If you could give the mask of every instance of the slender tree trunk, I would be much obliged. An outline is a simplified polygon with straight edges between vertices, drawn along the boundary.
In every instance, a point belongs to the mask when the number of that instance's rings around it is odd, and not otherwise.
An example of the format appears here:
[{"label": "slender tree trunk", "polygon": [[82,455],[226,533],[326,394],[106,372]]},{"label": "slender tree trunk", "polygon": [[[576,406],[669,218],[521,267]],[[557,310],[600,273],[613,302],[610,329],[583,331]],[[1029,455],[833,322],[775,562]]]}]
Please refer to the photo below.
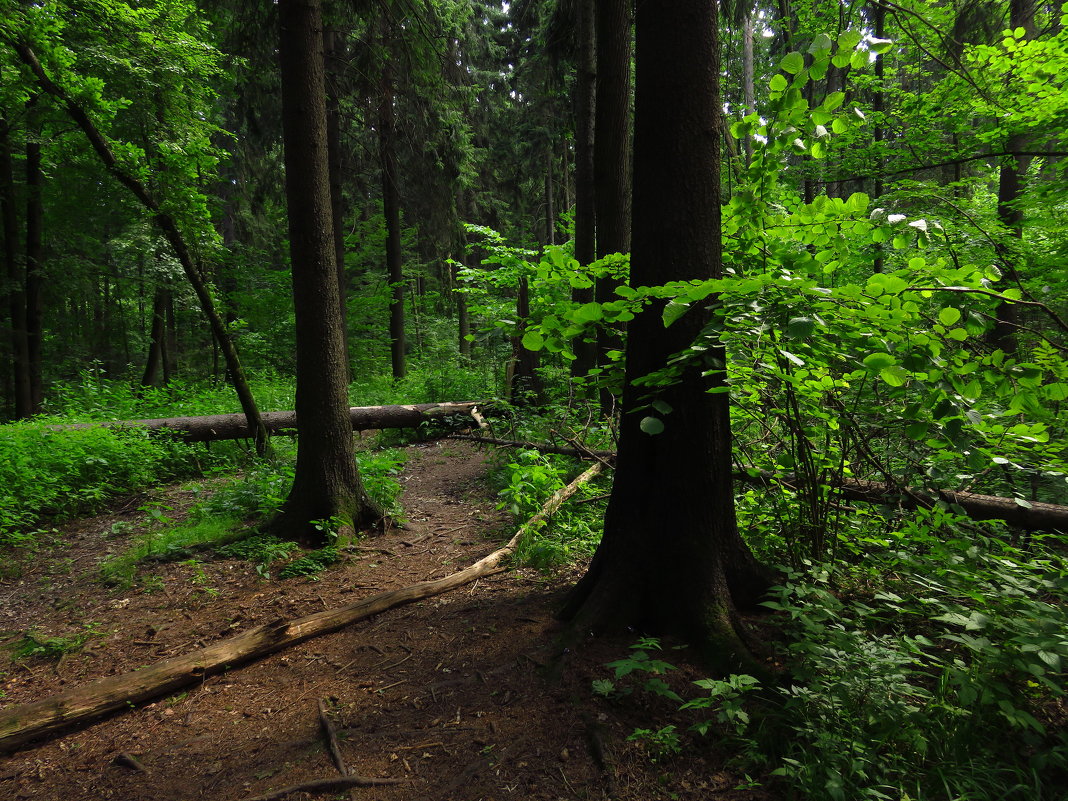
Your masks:
[{"label": "slender tree trunk", "polygon": [[[595,185],[594,170],[594,137],[596,94],[596,36],[594,0],[585,0],[577,5],[578,20],[577,31],[579,54],[575,93],[575,259],[584,267],[596,259]],[[574,347],[576,359],[571,364],[572,376],[585,376],[597,363],[597,345],[591,336],[590,341],[577,340]],[[594,301],[594,287],[573,288],[572,299],[577,305]]]},{"label": "slender tree trunk", "polygon": [[[617,253],[629,253],[631,244],[631,62],[632,52],[631,41],[632,19],[630,0],[596,0],[597,61],[595,143],[594,152],[596,220],[597,224],[596,250],[598,258]],[[598,365],[606,368],[611,362],[607,356],[609,351],[623,349],[621,331],[603,327],[598,332]],[[614,291],[619,282],[614,279],[602,278],[597,281],[595,295],[597,302],[604,303],[617,298]],[[602,412],[609,415],[613,409],[616,399],[606,388],[600,394]]]},{"label": "slender tree trunk", "polygon": [[165,337],[167,298],[167,293],[164,287],[158,285],[153,296],[152,319],[149,350],[147,355],[146,364],[141,380],[141,386],[148,387],[154,385],[161,365],[165,363]]},{"label": "slender tree trunk", "polygon": [[551,137],[546,148],[545,197],[545,220],[546,228],[545,245],[556,245],[555,219],[556,215],[554,199],[554,155]]},{"label": "slender tree trunk", "polygon": [[[1010,236],[1010,241],[1002,246],[1001,266],[1004,280],[1011,285],[1019,284],[1018,260],[1023,254],[1022,244],[1024,224],[1024,216],[1019,204],[1022,199],[1025,179],[1031,160],[1028,156],[1008,156],[1000,168],[997,211],[999,220]],[[993,345],[1009,354],[1015,353],[1017,346],[1015,333],[1018,320],[1018,308],[1015,304],[1004,302],[998,304],[995,314],[996,322],[990,336]],[[1010,29],[1024,28],[1027,38],[1034,37],[1034,0],[1010,0]],[[1028,140],[1023,134],[1012,134],[1006,141],[1005,150],[1010,152],[1026,150]]]},{"label": "slender tree trunk", "polygon": [[[885,163],[885,158],[883,150],[885,101],[885,60],[883,55],[877,55],[875,66],[875,86],[872,104],[874,120],[873,141],[876,152],[876,176],[873,191],[873,199],[877,202],[883,193],[884,187],[881,174]],[[885,38],[885,21],[886,9],[879,0],[875,0],[875,5],[873,10],[875,37],[879,39]],[[884,265],[883,247],[876,243],[873,273],[883,273]]]},{"label": "slender tree trunk", "polygon": [[6,120],[0,118],[0,214],[2,218],[4,263],[7,283],[6,298],[10,321],[11,366],[13,382],[14,416],[19,419],[27,417],[32,413],[33,406],[29,370],[29,356],[26,332],[26,311],[24,287],[24,278],[19,259],[20,241],[10,129]]},{"label": "slender tree trunk", "polygon": [[[744,13],[743,20],[743,63],[742,74],[744,111],[746,115],[756,112],[754,66],[754,27],[753,18],[754,10],[751,0],[746,0],[749,4]],[[753,155],[753,144],[752,137],[747,135],[743,142],[747,168],[751,162]]]},{"label": "slender tree trunk", "polygon": [[328,155],[321,9],[319,0],[280,0],[280,54],[286,186],[297,341],[296,412],[300,427],[294,484],[274,525],[275,530],[317,545],[326,542],[324,533],[312,525],[312,521],[341,518],[358,528],[377,522],[382,515],[365,493],[354,461],[352,431],[348,416],[348,392],[333,234]]},{"label": "slender tree trunk", "polygon": [[[710,314],[701,303],[665,330],[661,319],[662,303],[639,312],[629,330],[623,410],[616,474],[605,522],[604,536],[588,572],[576,588],[562,614],[573,619],[579,631],[624,631],[629,627],[680,635],[723,668],[734,668],[746,655],[738,633],[737,605],[752,605],[767,587],[767,579],[738,534],[734,509],[728,398],[724,382],[724,349],[703,333]],[[719,156],[722,127],[720,102],[717,6],[704,0],[643,0],[637,5],[636,110],[633,241],[631,279],[633,286],[712,278],[721,274]],[[677,382],[654,392],[635,383],[700,338],[710,349],[692,359]]]},{"label": "slender tree trunk", "polygon": [[324,45],[327,81],[327,135],[328,141],[333,239],[338,276],[339,301],[344,337],[345,362],[347,376],[350,362],[349,355],[347,315],[348,281],[345,269],[345,209],[343,187],[343,156],[340,131],[341,125],[340,90],[341,66],[344,56],[340,32],[328,28],[324,33]]},{"label": "slender tree trunk", "polygon": [[392,32],[384,29],[388,26],[383,22],[382,42],[386,57],[382,70],[379,103],[379,153],[381,165],[383,201],[386,229],[386,252],[387,274],[391,289],[389,329],[392,370],[395,381],[404,378],[406,374],[406,341],[404,319],[404,281],[401,242],[401,219],[396,150],[396,123],[394,105],[394,89],[391,45]]},{"label": "slender tree trunk", "polygon": [[37,414],[41,411],[43,400],[42,351],[43,335],[42,319],[43,261],[43,202],[42,197],[44,177],[40,142],[32,136],[27,142],[26,155],[26,230],[25,319],[27,366],[27,377],[29,382],[30,414]]}]

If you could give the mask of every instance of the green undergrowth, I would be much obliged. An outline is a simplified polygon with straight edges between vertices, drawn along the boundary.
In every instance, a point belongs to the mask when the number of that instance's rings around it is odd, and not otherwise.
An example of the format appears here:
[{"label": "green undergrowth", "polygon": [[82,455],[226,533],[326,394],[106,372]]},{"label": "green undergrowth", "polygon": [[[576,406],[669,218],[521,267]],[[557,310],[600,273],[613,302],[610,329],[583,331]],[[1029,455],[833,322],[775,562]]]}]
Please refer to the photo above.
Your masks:
[{"label": "green undergrowth", "polygon": [[[516,550],[514,557],[515,563],[545,570],[592,555],[600,539],[608,488],[603,478],[586,484],[543,525],[522,540]],[[585,467],[572,458],[543,454],[533,450],[500,452],[499,460],[490,477],[500,487],[498,508],[510,510],[517,525],[521,525],[537,513],[554,492],[563,488]]]},{"label": "green undergrowth", "polygon": [[[268,577],[273,564],[290,556],[298,548],[295,544],[256,532],[257,526],[271,518],[284,502],[293,479],[296,449],[293,441],[277,440],[272,458],[254,462],[237,477],[195,504],[181,523],[172,520],[165,509],[152,515],[152,506],[146,506],[146,525],[130,548],[106,561],[101,568],[106,583],[128,585],[135,579],[139,566],[148,561],[172,560],[186,557],[193,551],[215,549],[221,556],[250,560],[261,575]],[[401,519],[402,513],[398,500],[401,489],[397,476],[403,468],[405,453],[395,450],[359,451],[356,457],[366,490],[394,519]],[[313,574],[337,559],[336,550],[332,562],[329,554],[308,554],[301,558],[309,560],[302,565],[286,566],[283,577]],[[342,521],[321,521],[320,525],[329,533],[335,533]]]},{"label": "green undergrowth", "polygon": [[97,510],[113,497],[179,478],[210,473],[230,464],[241,455],[231,443],[208,451],[202,446],[187,445],[163,436],[149,436],[145,431],[96,429],[53,430],[47,422],[31,421],[0,426],[0,545],[33,545],[36,539],[35,527],[47,520],[64,518]]},{"label": "green undergrowth", "polygon": [[633,738],[653,760],[666,760],[685,749],[706,747],[705,732],[715,732],[717,744],[730,743],[737,769],[756,775],[780,798],[817,800],[892,799],[896,801],[1060,801],[1068,784],[1068,736],[1063,713],[1068,646],[1068,567],[1054,540],[1033,539],[1020,548],[962,522],[922,513],[884,537],[884,544],[854,563],[810,564],[789,571],[766,603],[783,635],[777,658],[784,670],[780,686],[763,687],[751,676],[718,677],[697,682],[698,691],[663,681],[673,667],[659,659],[647,640],[610,666],[616,674],[594,682],[594,693],[620,704],[631,691],[668,698],[676,711],[638,728]]}]

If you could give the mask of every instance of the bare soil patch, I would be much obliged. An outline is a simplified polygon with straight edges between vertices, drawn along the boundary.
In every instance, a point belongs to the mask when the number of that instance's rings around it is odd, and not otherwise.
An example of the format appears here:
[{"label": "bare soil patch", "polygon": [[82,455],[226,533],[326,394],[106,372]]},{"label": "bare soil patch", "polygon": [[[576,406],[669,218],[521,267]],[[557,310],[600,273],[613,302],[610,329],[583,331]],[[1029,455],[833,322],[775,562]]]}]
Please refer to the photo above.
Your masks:
[{"label": "bare soil patch", "polygon": [[[724,769],[713,742],[687,748],[681,757],[658,762],[625,738],[637,726],[650,726],[647,710],[634,701],[612,704],[593,696],[590,681],[610,675],[603,663],[619,657],[630,642],[589,641],[576,653],[560,654],[554,611],[582,566],[548,576],[526,568],[500,573],[450,593],[380,615],[212,679],[196,687],[0,758],[0,799],[169,801],[245,799],[303,782],[338,777],[320,723],[320,702],[337,733],[339,752],[353,775],[405,780],[400,784],[334,792],[320,797],[410,801],[533,799],[767,799],[761,790],[738,790],[738,776]],[[281,617],[294,617],[456,571],[496,549],[517,527],[499,510],[485,480],[485,455],[468,443],[447,442],[412,446],[403,480],[408,527],[367,539],[318,579],[264,580],[245,562],[221,560],[153,564],[138,587],[120,592],[99,582],[99,562],[123,545],[127,526],[145,499],[127,499],[106,515],[74,522],[58,531],[54,544],[9,564],[0,578],[0,640],[12,641],[27,629],[60,636],[95,631],[84,648],[57,661],[11,660],[7,648],[0,655],[0,707],[40,699],[70,685],[133,669]],[[166,494],[172,517],[193,500],[191,491],[173,488]],[[550,681],[544,667],[563,659],[559,676]],[[678,682],[698,677],[683,667]]]}]

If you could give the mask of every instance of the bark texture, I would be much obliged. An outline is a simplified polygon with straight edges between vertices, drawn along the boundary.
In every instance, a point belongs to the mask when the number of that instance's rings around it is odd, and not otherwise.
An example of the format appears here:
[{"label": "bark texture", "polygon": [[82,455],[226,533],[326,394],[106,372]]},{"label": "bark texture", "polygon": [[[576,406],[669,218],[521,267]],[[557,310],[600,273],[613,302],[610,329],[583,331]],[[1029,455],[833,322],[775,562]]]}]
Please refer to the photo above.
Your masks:
[{"label": "bark texture", "polygon": [[[707,657],[727,668],[745,653],[736,631],[735,605],[752,605],[766,589],[768,579],[738,535],[734,512],[728,394],[709,394],[710,383],[723,385],[722,371],[705,378],[702,372],[724,370],[722,347],[704,334],[708,312],[695,307],[666,330],[661,320],[662,305],[652,305],[638,315],[629,328],[621,433],[615,481],[606,516],[604,536],[586,576],[580,581],[562,613],[582,630],[624,631],[628,626],[678,635],[698,646]],[[643,0],[637,7],[634,215],[631,281],[635,286],[714,277],[721,272],[719,170],[721,127],[717,5],[699,0]],[[684,362],[673,382],[659,389],[638,386],[635,381],[661,368],[700,337],[710,346],[702,358]],[[663,432],[650,434],[640,428],[643,417],[662,419]],[[659,412],[647,405],[656,400]]]},{"label": "bark texture", "polygon": [[310,521],[342,517],[360,529],[380,520],[381,513],[364,491],[353,457],[352,429],[348,414],[347,375],[333,234],[333,218],[329,180],[322,20],[319,0],[281,0],[279,4],[283,126],[293,291],[296,322],[296,413],[301,429],[293,487],[273,525],[283,536],[294,536],[310,543],[321,541],[323,534]]}]

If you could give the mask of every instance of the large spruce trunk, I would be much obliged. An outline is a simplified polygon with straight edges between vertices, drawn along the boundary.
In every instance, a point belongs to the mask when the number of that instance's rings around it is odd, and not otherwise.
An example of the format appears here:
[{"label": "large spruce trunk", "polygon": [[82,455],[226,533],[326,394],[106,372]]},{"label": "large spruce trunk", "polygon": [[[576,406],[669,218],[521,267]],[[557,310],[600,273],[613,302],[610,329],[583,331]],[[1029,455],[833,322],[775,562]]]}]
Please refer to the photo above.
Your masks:
[{"label": "large spruce trunk", "polygon": [[324,534],[310,522],[338,517],[350,520],[355,528],[375,523],[382,516],[363,489],[354,460],[352,431],[348,416],[347,375],[333,235],[333,219],[329,184],[322,28],[320,0],[281,0],[279,4],[283,126],[293,290],[296,321],[296,412],[300,428],[294,485],[274,525],[277,532],[316,544]]},{"label": "large spruce trunk", "polygon": [[[703,336],[710,316],[703,306],[694,308],[666,330],[661,319],[662,304],[654,304],[638,315],[629,328],[622,424],[615,482],[606,515],[604,537],[586,576],[580,581],[562,613],[584,631],[622,631],[630,627],[682,636],[724,667],[732,667],[746,654],[737,630],[736,606],[753,604],[767,587],[767,576],[739,537],[734,514],[728,394],[707,391],[723,384],[723,349],[712,339],[703,359],[690,361],[676,381],[655,391],[635,384]],[[721,122],[716,4],[701,0],[645,0],[637,6],[634,214],[631,283],[636,286],[715,277],[721,272],[719,173]],[[663,432],[649,435],[639,426],[644,417],[663,419]],[[648,408],[653,399],[668,405],[668,414]]]}]

